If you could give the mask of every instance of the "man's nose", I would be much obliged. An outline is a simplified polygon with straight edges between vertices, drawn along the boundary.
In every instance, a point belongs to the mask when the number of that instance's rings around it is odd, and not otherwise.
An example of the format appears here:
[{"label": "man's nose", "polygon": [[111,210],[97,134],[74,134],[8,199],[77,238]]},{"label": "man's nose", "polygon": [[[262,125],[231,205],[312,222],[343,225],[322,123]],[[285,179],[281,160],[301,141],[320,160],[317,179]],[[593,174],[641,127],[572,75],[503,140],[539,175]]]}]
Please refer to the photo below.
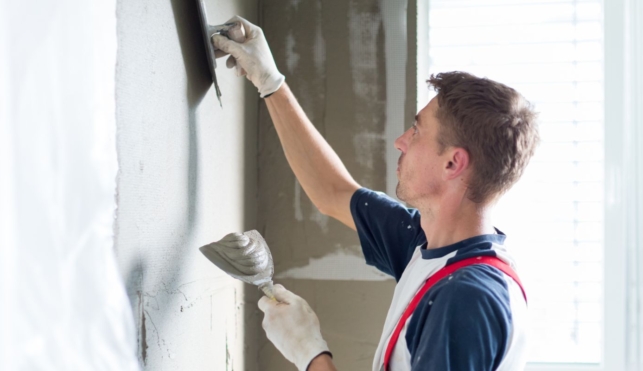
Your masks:
[{"label": "man's nose", "polygon": [[406,131],[396,139],[394,143],[395,147],[395,148],[404,153],[406,152],[407,144],[406,133],[407,135],[408,131]]}]

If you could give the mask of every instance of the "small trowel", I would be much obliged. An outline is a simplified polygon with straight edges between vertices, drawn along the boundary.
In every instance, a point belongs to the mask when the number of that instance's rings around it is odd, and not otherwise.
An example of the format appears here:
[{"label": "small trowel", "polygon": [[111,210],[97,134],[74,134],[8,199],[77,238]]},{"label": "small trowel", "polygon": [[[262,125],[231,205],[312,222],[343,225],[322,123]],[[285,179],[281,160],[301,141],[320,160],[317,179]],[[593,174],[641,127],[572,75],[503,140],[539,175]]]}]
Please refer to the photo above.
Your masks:
[{"label": "small trowel", "polygon": [[233,22],[220,25],[211,25],[208,21],[207,12],[205,4],[205,0],[197,0],[201,25],[209,67],[214,85],[216,94],[222,108],[221,95],[222,95],[217,81],[216,72],[216,59],[215,48],[212,42],[212,36],[215,34],[220,34],[227,37],[233,41],[241,43],[245,41],[245,34],[244,29],[240,22]]},{"label": "small trowel", "polygon": [[273,291],[273,283],[272,279],[274,272],[274,265],[271,253],[266,242],[259,232],[255,230],[251,230],[243,233],[232,233],[227,235],[221,240],[200,247],[200,250],[212,263],[232,277],[250,284],[256,285],[267,296],[272,299],[275,299]]}]

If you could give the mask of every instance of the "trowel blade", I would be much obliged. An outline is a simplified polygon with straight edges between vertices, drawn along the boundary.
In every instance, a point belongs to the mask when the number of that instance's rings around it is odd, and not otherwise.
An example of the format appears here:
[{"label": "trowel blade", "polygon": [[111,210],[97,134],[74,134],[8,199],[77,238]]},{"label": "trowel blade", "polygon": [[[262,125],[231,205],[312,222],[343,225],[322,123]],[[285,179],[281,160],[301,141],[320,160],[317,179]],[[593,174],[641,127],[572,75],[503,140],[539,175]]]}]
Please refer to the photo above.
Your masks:
[{"label": "trowel blade", "polygon": [[259,232],[255,230],[243,232],[243,234],[251,239],[254,243],[258,243],[260,248],[265,250],[267,265],[261,271],[251,275],[245,274],[235,267],[230,258],[220,253],[218,245],[222,241],[217,241],[203,246],[199,248],[203,255],[211,262],[220,269],[232,277],[253,285],[262,285],[268,282],[272,282],[272,278],[274,274],[274,263],[268,245]]},{"label": "trowel blade", "polygon": [[198,2],[199,14],[202,32],[204,39],[205,49],[208,60],[209,67],[216,94],[219,101],[221,108],[222,106],[221,95],[222,95],[217,81],[216,72],[216,62],[215,49],[212,43],[211,38],[212,34],[211,29],[212,28],[208,22],[206,5],[205,4],[205,0],[195,0]]}]

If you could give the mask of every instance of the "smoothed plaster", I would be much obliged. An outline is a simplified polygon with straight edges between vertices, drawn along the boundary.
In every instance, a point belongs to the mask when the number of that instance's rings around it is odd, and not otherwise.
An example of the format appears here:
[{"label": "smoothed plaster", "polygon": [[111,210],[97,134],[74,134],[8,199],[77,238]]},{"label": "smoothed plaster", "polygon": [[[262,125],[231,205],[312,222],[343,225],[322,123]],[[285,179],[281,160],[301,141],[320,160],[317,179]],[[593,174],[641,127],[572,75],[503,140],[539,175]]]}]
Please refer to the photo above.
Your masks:
[{"label": "smoothed plaster", "polygon": [[[254,360],[244,358],[256,335],[246,336],[245,317],[253,319],[256,303],[246,306],[244,285],[224,274],[203,256],[198,248],[231,232],[241,232],[254,227],[256,170],[255,159],[257,94],[255,89],[232,71],[219,67],[217,76],[223,95],[223,108],[219,107],[212,85],[204,49],[195,0],[173,0],[164,2],[145,1],[119,1],[117,9],[118,47],[116,86],[117,147],[119,163],[115,248],[122,275],[125,281],[138,328],[138,357],[143,368],[151,370],[252,369]],[[209,15],[214,22],[222,23],[236,13],[256,22],[257,1],[207,1]]]}]

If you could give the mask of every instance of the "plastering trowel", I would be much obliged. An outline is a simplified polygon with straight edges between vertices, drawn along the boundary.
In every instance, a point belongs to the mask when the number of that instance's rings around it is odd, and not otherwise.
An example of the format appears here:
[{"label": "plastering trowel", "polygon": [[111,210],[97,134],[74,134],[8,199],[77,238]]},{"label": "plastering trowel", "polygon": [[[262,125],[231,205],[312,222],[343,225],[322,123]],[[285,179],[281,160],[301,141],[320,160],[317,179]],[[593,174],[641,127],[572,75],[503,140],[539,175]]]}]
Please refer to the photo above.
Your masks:
[{"label": "plastering trowel", "polygon": [[255,230],[251,230],[243,233],[231,233],[227,235],[220,240],[200,247],[200,251],[214,264],[219,268],[231,276],[244,282],[258,286],[269,298],[274,299],[272,278],[274,273],[274,266],[273,259],[267,244],[259,232]]},{"label": "plastering trowel", "polygon": [[217,81],[215,69],[217,68],[215,48],[212,42],[212,35],[216,34],[220,34],[227,37],[233,41],[241,43],[245,41],[245,32],[243,27],[240,22],[233,22],[220,25],[211,25],[208,21],[207,12],[205,4],[205,0],[196,0],[198,4],[200,21],[205,44],[209,67],[214,85],[216,94],[222,108],[221,95],[222,95]]}]

